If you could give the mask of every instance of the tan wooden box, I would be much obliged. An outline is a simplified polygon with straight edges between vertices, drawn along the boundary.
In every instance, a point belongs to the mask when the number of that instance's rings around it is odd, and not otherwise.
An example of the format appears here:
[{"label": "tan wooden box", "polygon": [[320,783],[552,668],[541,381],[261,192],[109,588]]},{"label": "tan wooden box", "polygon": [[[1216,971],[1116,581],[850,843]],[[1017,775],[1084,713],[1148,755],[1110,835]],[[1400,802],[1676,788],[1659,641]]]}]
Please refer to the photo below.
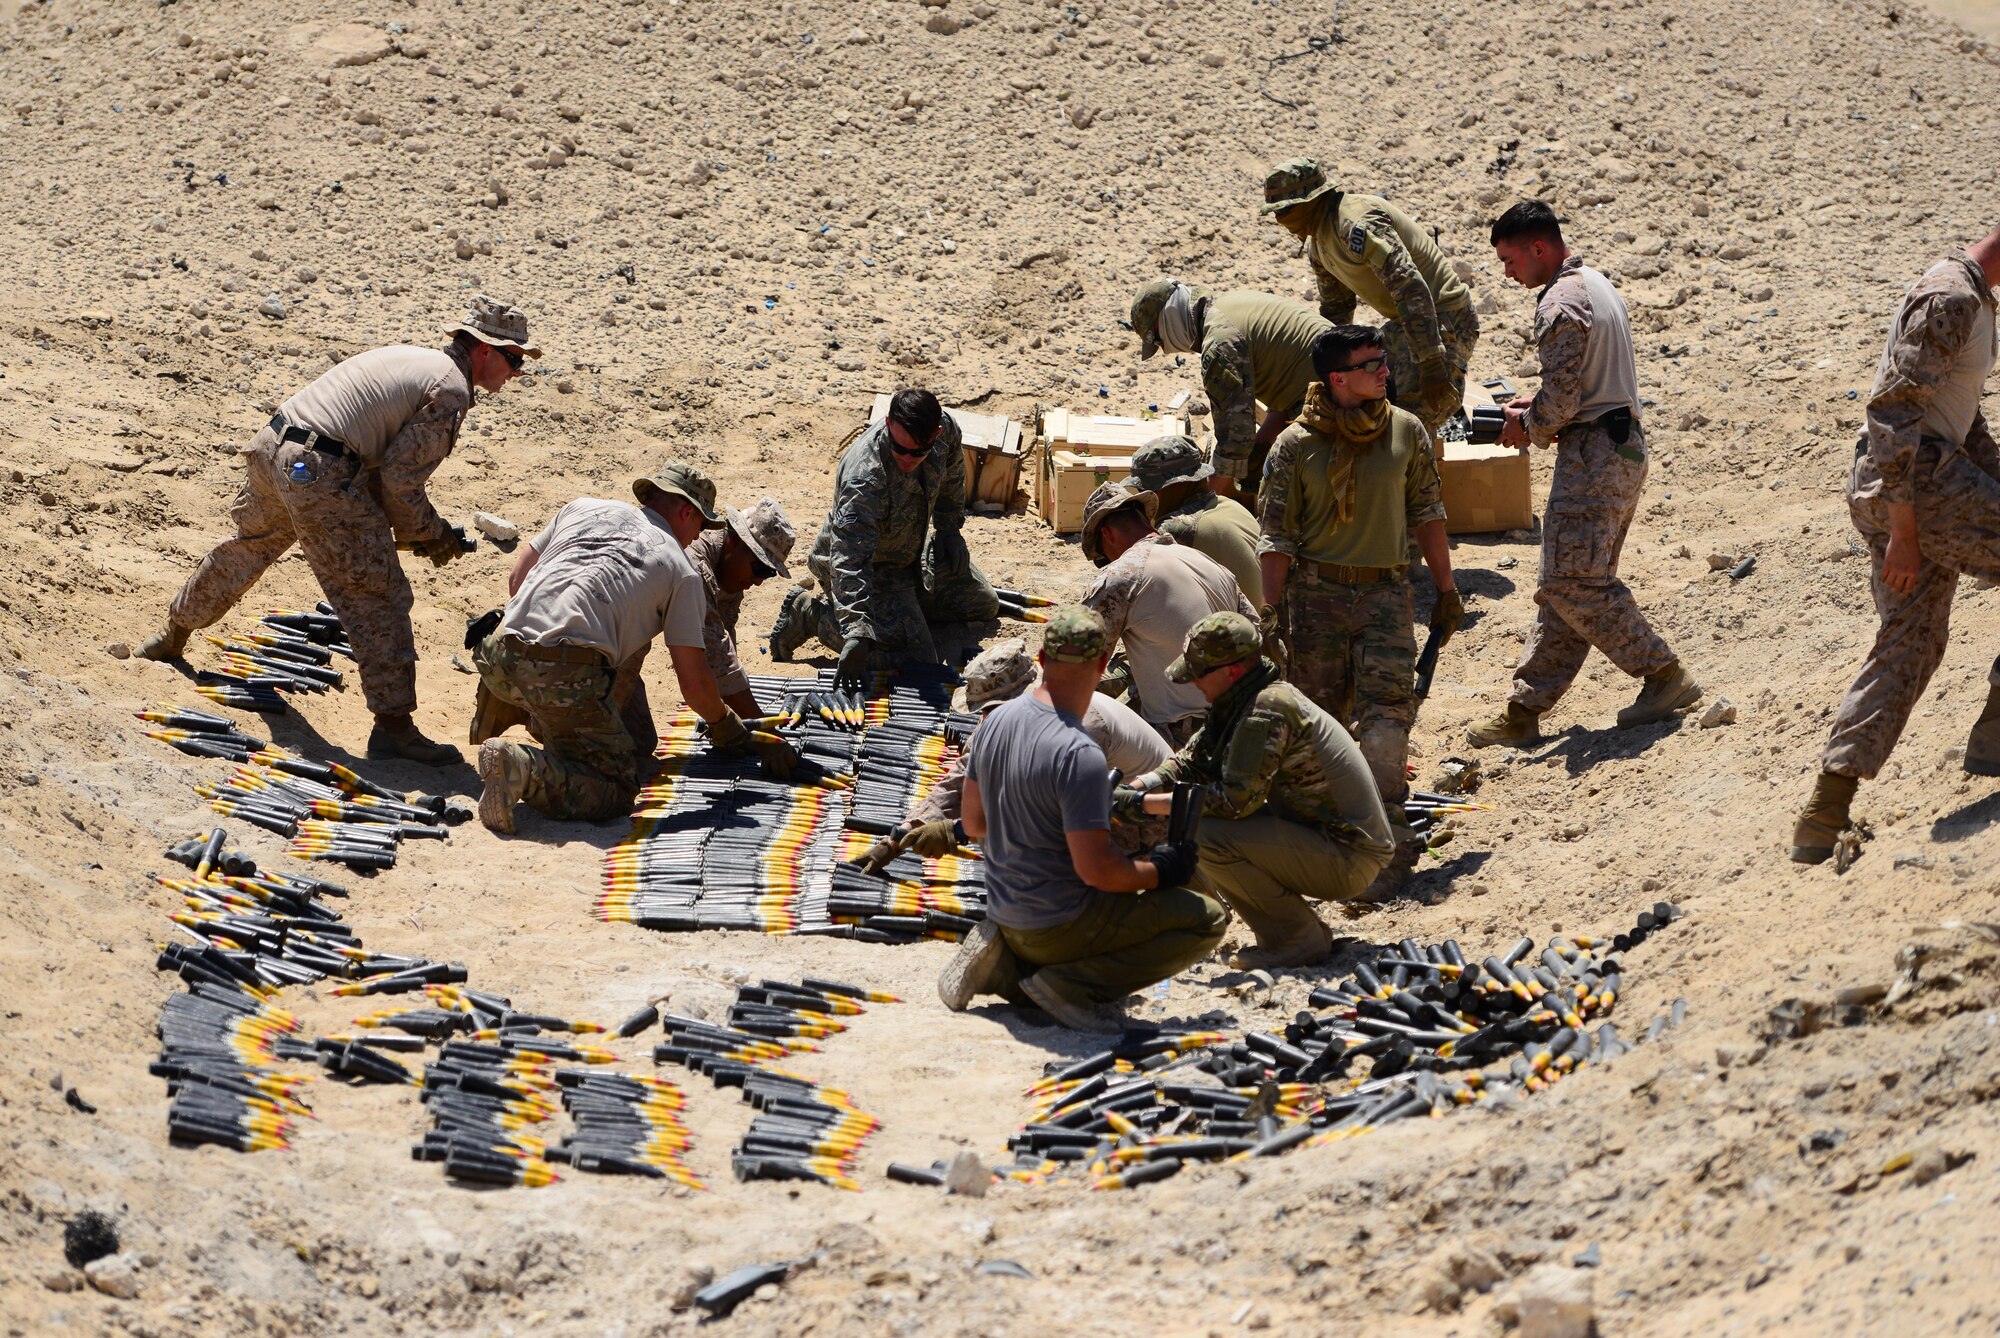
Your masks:
[{"label": "tan wooden box", "polygon": [[1129,476],[1131,457],[1141,445],[1160,436],[1189,432],[1185,416],[1165,415],[1148,419],[1083,415],[1058,407],[1041,411],[1036,452],[1034,503],[1038,514],[1060,535],[1080,532],[1084,502],[1097,487]]}]

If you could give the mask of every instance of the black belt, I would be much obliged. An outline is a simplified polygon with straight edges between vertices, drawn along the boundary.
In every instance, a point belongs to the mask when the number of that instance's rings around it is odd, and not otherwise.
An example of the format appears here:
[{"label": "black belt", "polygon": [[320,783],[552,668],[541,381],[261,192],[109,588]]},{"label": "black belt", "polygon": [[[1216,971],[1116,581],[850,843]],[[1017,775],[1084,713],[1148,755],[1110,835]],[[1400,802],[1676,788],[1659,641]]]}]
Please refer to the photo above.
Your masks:
[{"label": "black belt", "polygon": [[289,422],[282,413],[274,413],[268,424],[269,429],[277,436],[280,445],[288,441],[298,441],[306,444],[312,449],[331,454],[345,453],[346,445],[341,441]]}]

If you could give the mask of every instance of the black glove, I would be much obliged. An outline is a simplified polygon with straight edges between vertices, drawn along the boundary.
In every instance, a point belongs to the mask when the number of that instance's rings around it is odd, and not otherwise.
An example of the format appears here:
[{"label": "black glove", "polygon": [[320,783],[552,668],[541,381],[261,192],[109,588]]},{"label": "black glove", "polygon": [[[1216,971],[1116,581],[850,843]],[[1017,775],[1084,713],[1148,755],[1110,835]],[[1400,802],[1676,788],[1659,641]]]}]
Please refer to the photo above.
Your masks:
[{"label": "black glove", "polygon": [[875,642],[870,637],[849,637],[841,650],[836,671],[835,686],[841,690],[865,691],[872,671]]},{"label": "black glove", "polygon": [[420,542],[415,546],[414,551],[426,558],[436,567],[442,567],[472,548],[467,544],[463,529],[454,526],[445,533]]},{"label": "black glove", "polygon": [[1429,623],[1429,627],[1440,648],[1447,644],[1461,624],[1465,613],[1465,605],[1461,594],[1455,589],[1438,592]]},{"label": "black glove", "polygon": [[777,734],[762,730],[750,731],[751,742],[759,758],[762,772],[768,778],[782,782],[789,782],[799,761],[797,753],[789,742]]},{"label": "black glove", "polygon": [[1177,844],[1159,844],[1154,846],[1148,856],[1158,872],[1157,887],[1161,889],[1185,886],[1195,873],[1198,863],[1198,846],[1191,841]]},{"label": "black glove", "polygon": [[940,529],[935,532],[932,542],[932,565],[934,576],[947,577],[962,575],[970,566],[969,551],[961,531]]},{"label": "black glove", "polygon": [[960,822],[942,819],[917,826],[910,831],[904,842],[905,848],[928,858],[939,858],[949,855],[966,842],[967,838]]}]

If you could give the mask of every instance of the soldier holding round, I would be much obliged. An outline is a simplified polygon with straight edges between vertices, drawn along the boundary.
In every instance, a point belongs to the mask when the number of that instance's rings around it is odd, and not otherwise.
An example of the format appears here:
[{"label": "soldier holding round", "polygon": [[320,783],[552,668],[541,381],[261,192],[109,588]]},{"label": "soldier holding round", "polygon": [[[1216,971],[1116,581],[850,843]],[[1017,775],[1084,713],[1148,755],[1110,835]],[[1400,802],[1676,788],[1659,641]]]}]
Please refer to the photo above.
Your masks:
[{"label": "soldier holding round", "polygon": [[[1870,546],[1872,591],[1881,626],[1861,670],[1841,701],[1812,797],[1794,830],[1791,858],[1801,863],[1822,863],[1850,823],[1849,810],[1860,779],[1872,779],[1886,762],[1947,648],[1950,615],[1960,573],[2000,582],[2000,453],[1979,408],[1983,386],[1997,360],[1995,284],[2000,284],[2000,228],[1965,251],[1954,250],[1932,265],[1906,294],[1895,316],[1866,411],[1866,431],[1857,443],[1847,491],[1852,522]],[[1969,775],[2000,776],[2000,658],[1989,673],[1989,697],[1965,744],[1962,766]]]},{"label": "soldier holding round", "polygon": [[1391,372],[1393,402],[1417,415],[1433,439],[1462,404],[1468,364],[1480,330],[1470,295],[1429,233],[1399,207],[1377,196],[1340,191],[1315,160],[1301,158],[1279,163],[1265,179],[1263,211],[1304,243],[1318,289],[1320,314],[1336,325],[1352,322],[1358,298],[1384,317],[1383,338]]},{"label": "soldier holding round", "polygon": [[705,528],[722,526],[713,483],[694,466],[676,460],[632,486],[639,504],[584,498],[561,507],[545,529],[524,546],[509,580],[511,596],[498,626],[473,649],[481,684],[478,720],[505,727],[484,699],[488,694],[526,720],[541,749],[490,736],[480,741],[481,821],[498,832],[514,831],[514,806],[521,801],[556,819],[596,821],[627,814],[638,789],[643,754],[615,697],[617,668],[638,665],[654,635],[664,637],[684,700],[707,723],[710,745],[722,752],[758,755],[767,773],[786,779],[797,757],[776,734],[754,733],[722,698],[708,664],[703,628],[706,605],[702,580],[683,551]]},{"label": "soldier holding round", "polygon": [[1526,746],[1540,740],[1539,719],[1567,692],[1594,645],[1625,673],[1644,680],[1636,700],[1617,714],[1618,726],[1631,727],[1662,720],[1699,702],[1703,691],[1645,617],[1618,572],[1619,559],[1649,468],[1627,309],[1608,279],[1568,250],[1552,208],[1539,200],[1514,205],[1492,225],[1492,243],[1508,277],[1524,286],[1540,286],[1535,319],[1542,378],[1538,392],[1506,405],[1502,444],[1520,447],[1558,445],[1554,476],[1544,513],[1536,615],[1504,712],[1474,726],[1467,736],[1472,746]]},{"label": "soldier holding round", "polygon": [[1191,684],[1212,704],[1199,732],[1161,769],[1139,778],[1114,800],[1113,813],[1122,817],[1135,807],[1157,814],[1169,811],[1173,785],[1190,781],[1200,787],[1202,817],[1197,831],[1201,873],[1251,929],[1257,943],[1231,959],[1240,968],[1301,966],[1325,959],[1332,938],[1311,903],[1361,900],[1394,849],[1390,826],[1368,763],[1342,725],[1293,685],[1280,679],[1277,666],[1261,653],[1262,636],[1254,624],[1237,613],[1218,613],[1200,620],[1189,632],[1184,653],[1168,671],[1176,681]]},{"label": "soldier holding round", "polygon": [[1297,421],[1276,440],[1259,497],[1266,618],[1283,626],[1290,646],[1290,680],[1313,702],[1352,730],[1400,838],[1396,857],[1374,894],[1389,897],[1407,880],[1423,844],[1403,827],[1409,737],[1416,716],[1414,608],[1404,560],[1413,535],[1437,589],[1430,635],[1448,640],[1463,619],[1464,603],[1455,587],[1439,476],[1428,435],[1416,416],[1386,401],[1386,360],[1382,337],[1373,326],[1331,326],[1313,346],[1316,380]]},{"label": "soldier holding round", "polygon": [[410,616],[414,596],[395,551],[399,540],[441,566],[461,553],[461,533],[440,517],[427,496],[426,482],[454,447],[460,424],[479,391],[496,392],[520,372],[524,358],[538,358],[521,311],[479,294],[442,350],[399,345],[370,350],[345,360],[287,400],[242,451],[248,474],[230,511],[237,535],[209,552],[169,606],[167,628],[142,644],[135,653],[151,660],[179,659],[193,631],[217,623],[276,560],[297,542],[353,647],[365,702],[375,719],[366,748],[370,758],[396,757],[441,766],[463,760],[456,748],[426,739],[413,723],[417,656]]},{"label": "soldier holding round", "polygon": [[[1313,378],[1309,350],[1313,340],[1331,324],[1302,302],[1243,289],[1218,293],[1163,278],[1143,287],[1130,308],[1130,324],[1141,340],[1141,358],[1150,358],[1160,351],[1199,355],[1204,390],[1210,402],[1215,436],[1212,488],[1227,494],[1256,492],[1271,441],[1295,416]],[[1257,422],[1256,408],[1261,401],[1267,412],[1261,425]]]},{"label": "soldier holding round", "polygon": [[1262,605],[1262,582],[1257,550],[1260,534],[1256,519],[1240,501],[1214,492],[1207,484],[1214,472],[1191,437],[1177,434],[1156,438],[1142,445],[1132,456],[1130,482],[1158,497],[1157,528],[1176,542],[1211,558],[1235,576],[1241,593],[1254,605]]},{"label": "soldier holding round", "polygon": [[894,394],[884,421],[870,426],[843,452],[836,474],[834,500],[807,561],[819,590],[798,587],[789,593],[769,637],[772,659],[788,663],[803,643],[814,636],[839,653],[837,683],[843,688],[862,688],[879,661],[939,662],[932,624],[983,622],[996,618],[999,605],[991,584],[971,559],[964,538],[966,479],[960,430],[930,391],[903,388]]}]

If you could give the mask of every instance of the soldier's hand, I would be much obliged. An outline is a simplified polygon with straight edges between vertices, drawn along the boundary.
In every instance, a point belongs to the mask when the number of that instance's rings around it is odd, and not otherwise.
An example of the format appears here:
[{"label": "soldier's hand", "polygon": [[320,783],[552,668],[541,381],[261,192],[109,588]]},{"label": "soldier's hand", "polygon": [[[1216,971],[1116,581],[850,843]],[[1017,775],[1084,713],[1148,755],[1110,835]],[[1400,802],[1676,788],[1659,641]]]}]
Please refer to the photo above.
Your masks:
[{"label": "soldier's hand", "polygon": [[1153,847],[1148,856],[1158,875],[1156,887],[1162,889],[1185,886],[1193,876],[1198,865],[1198,846],[1192,842],[1183,842],[1175,844],[1161,843]]},{"label": "soldier's hand", "polygon": [[969,839],[957,821],[941,819],[920,825],[909,831],[904,847],[928,858],[940,858],[951,854]]},{"label": "soldier's hand", "polygon": [[1886,548],[1880,576],[1882,583],[1891,590],[1901,594],[1908,594],[1914,591],[1922,560],[1920,543],[1914,531],[1904,537],[1892,530]]},{"label": "soldier's hand", "polygon": [[902,853],[903,848],[898,836],[884,836],[876,841],[856,862],[857,866],[872,874],[880,875],[887,866]]},{"label": "soldier's hand", "polygon": [[1265,604],[1260,610],[1258,625],[1263,644],[1262,648],[1263,654],[1274,662],[1282,672],[1288,670],[1290,651],[1289,645],[1283,634],[1279,612],[1275,605]]},{"label": "soldier's hand", "polygon": [[436,567],[442,567],[467,551],[462,529],[454,528],[445,533],[419,543],[415,549],[418,554],[426,558]]},{"label": "soldier's hand", "polygon": [[750,730],[734,710],[726,708],[724,714],[708,725],[710,745],[715,751],[735,755],[747,754],[755,748]]},{"label": "soldier's hand", "polygon": [[1532,444],[1524,420],[1525,409],[1518,409],[1510,405],[1504,410],[1505,422],[1499,437],[1499,444],[1519,449],[1526,449]]},{"label": "soldier's hand", "polygon": [[1465,613],[1465,605],[1461,593],[1453,588],[1438,592],[1429,623],[1432,636],[1438,639],[1439,648],[1447,644],[1461,624]]},{"label": "soldier's hand", "polygon": [[1147,817],[1144,807],[1145,792],[1135,788],[1119,786],[1113,792],[1110,815],[1114,822],[1139,823]]},{"label": "soldier's hand", "polygon": [[841,690],[866,690],[875,651],[875,640],[865,637],[851,637],[846,640],[840,654],[836,671],[836,687]]},{"label": "soldier's hand", "polygon": [[799,759],[792,745],[782,737],[769,731],[758,730],[750,732],[751,741],[759,759],[762,772],[767,778],[788,783],[792,778]]},{"label": "soldier's hand", "polygon": [[940,530],[935,533],[932,543],[932,559],[934,573],[938,576],[960,576],[970,568],[970,554],[961,530]]}]

